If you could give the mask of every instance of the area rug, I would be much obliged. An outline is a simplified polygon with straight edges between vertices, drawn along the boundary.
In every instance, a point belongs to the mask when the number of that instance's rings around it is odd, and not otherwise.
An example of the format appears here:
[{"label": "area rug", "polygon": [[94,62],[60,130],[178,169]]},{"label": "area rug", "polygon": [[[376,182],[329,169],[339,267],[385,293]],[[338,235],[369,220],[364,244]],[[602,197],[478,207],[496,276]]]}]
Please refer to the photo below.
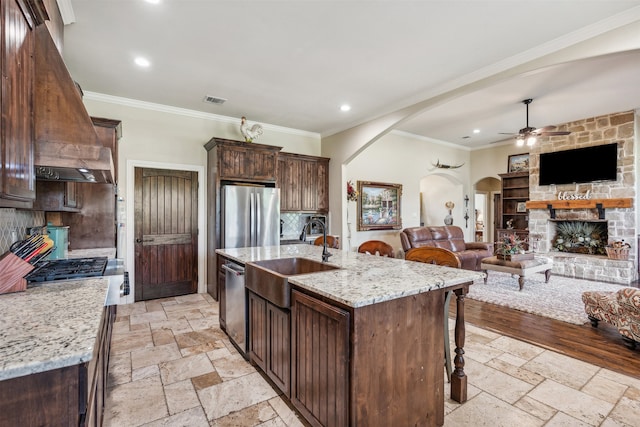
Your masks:
[{"label": "area rug", "polygon": [[467,298],[490,303],[574,324],[580,325],[588,322],[581,296],[584,291],[617,291],[624,286],[552,275],[548,283],[545,283],[544,273],[527,276],[522,291],[519,290],[518,277],[507,273],[489,271],[487,285],[481,280],[475,282],[470,288]]}]

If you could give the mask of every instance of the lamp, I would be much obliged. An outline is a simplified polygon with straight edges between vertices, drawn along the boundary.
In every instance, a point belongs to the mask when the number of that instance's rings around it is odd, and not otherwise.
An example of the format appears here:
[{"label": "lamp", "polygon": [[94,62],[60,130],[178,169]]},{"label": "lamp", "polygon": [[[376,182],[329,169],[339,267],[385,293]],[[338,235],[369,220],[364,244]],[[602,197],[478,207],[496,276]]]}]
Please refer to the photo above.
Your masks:
[{"label": "lamp", "polygon": [[536,139],[535,135],[530,135],[527,139],[527,146],[532,146],[536,143],[537,139]]},{"label": "lamp", "polygon": [[524,137],[523,135],[519,135],[516,139],[516,145],[519,147],[524,146]]}]

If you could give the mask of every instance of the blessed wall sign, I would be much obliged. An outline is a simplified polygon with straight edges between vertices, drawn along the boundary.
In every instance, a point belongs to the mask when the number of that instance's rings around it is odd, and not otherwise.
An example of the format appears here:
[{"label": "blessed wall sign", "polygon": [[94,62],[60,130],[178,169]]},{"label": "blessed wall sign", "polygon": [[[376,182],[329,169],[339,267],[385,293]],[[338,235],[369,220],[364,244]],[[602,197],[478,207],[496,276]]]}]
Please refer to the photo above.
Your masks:
[{"label": "blessed wall sign", "polygon": [[563,191],[565,192],[559,192],[557,196],[558,200],[590,200],[591,198],[591,194],[590,190],[585,191],[587,192],[582,193]]}]

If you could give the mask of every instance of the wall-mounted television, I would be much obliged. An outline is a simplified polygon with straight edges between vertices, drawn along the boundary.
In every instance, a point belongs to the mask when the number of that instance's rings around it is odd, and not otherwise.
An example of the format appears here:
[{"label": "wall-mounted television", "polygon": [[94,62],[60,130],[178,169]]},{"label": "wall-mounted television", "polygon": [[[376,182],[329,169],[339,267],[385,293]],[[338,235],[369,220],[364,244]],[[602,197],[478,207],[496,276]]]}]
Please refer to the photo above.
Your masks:
[{"label": "wall-mounted television", "polygon": [[618,147],[617,143],[602,145],[540,154],[539,185],[562,184],[617,180],[617,169]]}]

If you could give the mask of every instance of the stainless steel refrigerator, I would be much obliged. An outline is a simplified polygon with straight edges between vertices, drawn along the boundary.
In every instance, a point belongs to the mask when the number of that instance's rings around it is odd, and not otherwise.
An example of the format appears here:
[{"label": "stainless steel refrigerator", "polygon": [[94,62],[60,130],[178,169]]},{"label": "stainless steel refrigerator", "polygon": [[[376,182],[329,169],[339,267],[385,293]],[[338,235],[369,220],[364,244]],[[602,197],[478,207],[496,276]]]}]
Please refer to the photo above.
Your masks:
[{"label": "stainless steel refrigerator", "polygon": [[221,220],[221,248],[229,248],[279,245],[280,209],[280,189],[272,188],[248,186],[226,185],[222,187]]},{"label": "stainless steel refrigerator", "polygon": [[[231,248],[279,245],[280,209],[280,190],[276,188],[271,188],[247,186],[224,185],[222,189],[221,202],[221,248]],[[238,265],[225,265],[226,274],[225,291],[226,332],[239,351],[246,357],[248,348],[247,301],[244,279],[244,268]]]}]

